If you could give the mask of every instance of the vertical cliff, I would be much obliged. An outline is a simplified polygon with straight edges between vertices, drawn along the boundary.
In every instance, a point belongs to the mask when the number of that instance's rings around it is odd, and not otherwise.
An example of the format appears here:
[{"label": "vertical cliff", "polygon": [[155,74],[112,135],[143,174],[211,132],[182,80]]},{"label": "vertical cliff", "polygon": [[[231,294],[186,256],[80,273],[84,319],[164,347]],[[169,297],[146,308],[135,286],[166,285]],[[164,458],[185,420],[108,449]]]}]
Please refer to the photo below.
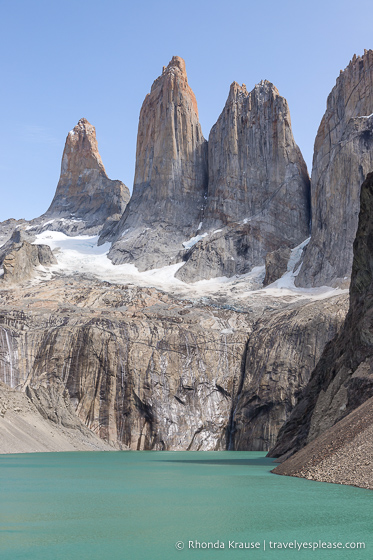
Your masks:
[{"label": "vertical cliff", "polygon": [[361,204],[359,224],[353,248],[354,252],[350,292],[350,307],[343,327],[338,336],[327,345],[298,404],[281,430],[276,445],[271,452],[273,457],[293,453],[312,441],[373,396],[373,345],[372,326],[373,304],[373,224],[372,220],[373,204],[373,173],[371,173],[361,187]]},{"label": "vertical cliff", "polygon": [[132,198],[114,234],[115,243],[110,253],[113,263],[133,262],[142,270],[172,263],[175,256],[182,247],[182,242],[194,235],[202,218],[207,186],[207,143],[204,139],[199,122],[196,98],[188,83],[184,59],[174,56],[170,62],[153,84],[150,93],[146,96],[140,113],[137,142],[135,178]]},{"label": "vertical cliff", "polygon": [[217,122],[211,130],[208,147],[209,176],[206,212],[201,229],[210,233],[195,245],[184,257],[187,262],[178,272],[178,277],[183,280],[190,281],[217,276],[231,276],[248,272],[253,266],[263,265],[266,253],[284,247],[294,247],[302,242],[309,235],[310,207],[309,178],[303,157],[293,138],[288,104],[272,83],[264,80],[248,93],[245,85],[239,86],[235,81],[231,86],[226,104]]},{"label": "vertical cliff", "polygon": [[295,284],[302,287],[329,285],[343,282],[344,278],[350,276],[353,256],[353,245],[358,223],[360,186],[368,173],[373,170],[373,51],[369,50],[361,57],[354,57],[347,67],[339,76],[334,87],[327,100],[327,108],[320,125],[315,142],[311,181],[312,203],[312,238],[306,249],[303,264]]},{"label": "vertical cliff", "polygon": [[309,224],[309,180],[305,163],[292,134],[289,108],[287,103],[273,84],[264,80],[248,93],[245,85],[240,86],[235,81],[231,86],[226,104],[217,122],[212,129],[209,138],[209,178],[206,222],[218,225],[256,218],[260,215],[266,216],[266,227],[276,226],[277,230],[285,229],[298,241],[307,237]]},{"label": "vertical cliff", "polygon": [[329,299],[293,305],[280,311],[268,312],[256,322],[248,340],[242,386],[233,398],[231,448],[236,449],[267,450],[274,446],[280,429],[289,417],[326,345],[338,332],[342,325],[347,311],[348,303],[346,295],[340,295]]}]

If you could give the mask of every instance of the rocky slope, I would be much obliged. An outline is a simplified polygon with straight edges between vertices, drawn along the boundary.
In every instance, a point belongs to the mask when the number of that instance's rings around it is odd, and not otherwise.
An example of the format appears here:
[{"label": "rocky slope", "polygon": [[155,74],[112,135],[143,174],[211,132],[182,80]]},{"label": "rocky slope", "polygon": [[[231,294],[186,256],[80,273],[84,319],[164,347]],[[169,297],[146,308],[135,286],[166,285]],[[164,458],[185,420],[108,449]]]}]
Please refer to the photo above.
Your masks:
[{"label": "rocky slope", "polygon": [[373,226],[371,218],[373,209],[373,173],[371,173],[361,187],[359,226],[354,244],[354,254],[350,292],[350,307],[343,327],[338,336],[327,345],[298,404],[281,430],[276,444],[269,456],[277,457],[292,454],[314,440],[346,416],[373,396],[373,341],[372,337],[373,267]]},{"label": "rocky slope", "polygon": [[300,477],[325,482],[351,485],[373,489],[373,398],[370,398],[346,417],[341,420],[272,471],[276,474]]},{"label": "rocky slope", "polygon": [[312,203],[312,234],[311,241],[306,249],[302,267],[297,279],[296,286],[315,286],[341,284],[351,273],[354,240],[358,223],[360,187],[367,174],[373,170],[373,51],[369,50],[361,57],[355,56],[347,67],[339,76],[334,87],[327,100],[327,108],[320,125],[315,142],[311,181]]},{"label": "rocky slope", "polygon": [[189,283],[200,279],[246,273],[254,266],[263,265],[266,253],[282,248],[295,247],[308,237],[310,220],[309,179],[305,163],[292,134],[289,108],[285,99],[281,97],[274,85],[267,81],[263,81],[248,93],[245,85],[239,86],[235,81],[231,86],[228,98],[223,111],[210,133],[208,147],[208,190],[205,214],[201,230],[210,233],[183,256],[186,263],[178,272],[177,277]]},{"label": "rocky slope", "polygon": [[2,267],[2,272],[1,276],[3,281],[10,283],[17,283],[22,282],[37,275],[39,267],[49,267],[53,264],[57,264],[57,261],[48,245],[39,244],[34,246],[24,239],[24,235],[22,230],[15,230],[10,238],[4,245],[0,247],[0,267]]},{"label": "rocky slope", "polygon": [[150,92],[145,98],[140,114],[137,142],[135,178],[132,198],[114,233],[106,238],[115,239],[110,255],[114,263],[133,262],[141,270],[156,268],[173,263],[176,255],[183,248],[182,243],[195,233],[202,219],[207,185],[207,143],[204,139],[199,122],[196,98],[188,83],[184,59],[174,56],[162,73],[154,82]]},{"label": "rocky slope", "polygon": [[[72,411],[69,415],[69,422],[54,422],[47,419],[35,406],[25,393],[13,390],[0,381],[0,453],[28,453],[54,451],[107,451],[114,449],[83,425]],[[60,407],[60,412],[67,411],[70,406],[68,399]]]}]

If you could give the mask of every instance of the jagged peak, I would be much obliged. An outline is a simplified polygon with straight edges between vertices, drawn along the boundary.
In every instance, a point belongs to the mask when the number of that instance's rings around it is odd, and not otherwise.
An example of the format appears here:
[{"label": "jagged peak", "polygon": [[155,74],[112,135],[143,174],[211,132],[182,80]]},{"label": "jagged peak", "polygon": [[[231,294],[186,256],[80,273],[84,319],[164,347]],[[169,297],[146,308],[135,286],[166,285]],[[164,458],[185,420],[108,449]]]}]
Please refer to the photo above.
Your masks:
[{"label": "jagged peak", "polygon": [[345,68],[340,70],[340,73],[336,81],[336,85],[338,82],[340,77],[352,71],[356,68],[363,62],[362,69],[370,68],[369,67],[373,66],[373,49],[364,49],[364,54],[360,55],[354,54],[352,58],[348,64]]},{"label": "jagged peak", "polygon": [[239,85],[239,83],[235,81],[234,80],[230,86],[230,89],[229,96],[235,96],[240,94],[245,96],[248,94],[247,89],[245,84]]},{"label": "jagged peak", "polygon": [[176,76],[187,83],[188,83],[185,61],[181,57],[177,56],[173,56],[171,60],[167,66],[163,66],[162,73],[153,83],[151,88],[151,92],[166,80],[172,76]]},{"label": "jagged peak", "polygon": [[180,70],[183,75],[184,73],[185,77],[187,77],[186,72],[186,67],[184,59],[178,56],[173,56],[166,68],[164,65],[162,73],[163,74],[174,69],[176,69]]},{"label": "jagged peak", "polygon": [[274,85],[273,83],[266,79],[262,79],[259,83],[255,85],[254,90],[263,90],[267,92],[269,91],[273,92],[274,95],[279,95],[278,89]]},{"label": "jagged peak", "polygon": [[83,117],[78,122],[75,126],[69,133],[69,135],[73,136],[76,134],[83,133],[87,133],[87,132],[95,135],[96,134],[95,127],[89,123],[87,119]]},{"label": "jagged peak", "polygon": [[333,111],[339,95],[345,96],[345,108],[349,105],[349,118],[371,114],[373,109],[373,98],[371,85],[373,78],[373,50],[369,50],[365,49],[363,55],[354,55],[344,70],[340,70],[340,73],[336,80],[335,85],[329,95],[327,101],[327,110]]},{"label": "jagged peak", "polygon": [[69,170],[73,169],[81,171],[85,169],[97,169],[106,176],[106,172],[98,150],[95,127],[85,118],[81,118],[72,130],[67,135],[61,168],[61,176],[65,174]]},{"label": "jagged peak", "polygon": [[252,89],[249,93],[245,84],[241,85],[234,80],[230,86],[230,89],[227,102],[237,101],[241,97],[247,98],[253,95],[261,94],[262,92],[269,93],[276,97],[280,95],[277,89],[274,84],[269,81],[264,79],[254,86],[253,91]]}]

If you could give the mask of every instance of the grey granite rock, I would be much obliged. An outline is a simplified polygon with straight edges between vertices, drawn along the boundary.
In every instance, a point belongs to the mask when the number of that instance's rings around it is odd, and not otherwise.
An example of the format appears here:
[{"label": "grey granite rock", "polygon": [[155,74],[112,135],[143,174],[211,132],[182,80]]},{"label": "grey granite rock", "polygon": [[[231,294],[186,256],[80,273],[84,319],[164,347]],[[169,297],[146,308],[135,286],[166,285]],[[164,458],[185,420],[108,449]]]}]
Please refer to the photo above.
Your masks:
[{"label": "grey granite rock", "polygon": [[290,248],[286,247],[285,248],[281,247],[275,251],[267,253],[265,261],[265,271],[266,269],[265,277],[263,282],[263,286],[266,286],[274,282],[283,276],[283,274],[287,271],[287,267],[291,252]]},{"label": "grey granite rock", "polygon": [[344,325],[340,332],[326,347],[298,403],[288,420],[281,429],[277,442],[269,455],[274,457],[289,456],[311,442],[373,396],[373,338],[372,334],[373,294],[373,224],[372,220],[373,204],[373,173],[371,173],[361,187],[361,198],[359,224],[355,241],[350,291],[350,306]]},{"label": "grey granite rock", "polygon": [[360,187],[367,174],[373,170],[373,51],[369,50],[361,57],[354,57],[347,67],[339,76],[334,87],[327,100],[327,108],[320,125],[315,142],[311,182],[312,202],[312,239],[306,249],[302,267],[296,281],[296,286],[305,287],[327,285],[339,285],[350,276],[353,256],[353,245],[358,223]]},{"label": "grey granite rock", "polygon": [[[225,107],[209,136],[209,177],[207,203],[201,231],[210,233],[185,256],[186,264],[177,272],[177,277],[188,282],[219,276],[227,276],[250,271],[254,266],[263,265],[266,253],[282,247],[295,247],[308,237],[310,217],[309,198],[309,179],[305,163],[292,134],[289,109],[286,100],[280,96],[274,85],[267,81],[263,81],[248,93],[245,85],[239,86],[235,81],[231,86]],[[221,230],[218,235],[213,233],[216,229]]]},{"label": "grey granite rock", "polygon": [[3,282],[20,283],[33,277],[36,272],[36,268],[40,265],[46,267],[58,263],[48,245],[33,245],[26,241],[19,242],[13,242],[6,253],[2,257],[0,262],[4,271],[2,278]]}]

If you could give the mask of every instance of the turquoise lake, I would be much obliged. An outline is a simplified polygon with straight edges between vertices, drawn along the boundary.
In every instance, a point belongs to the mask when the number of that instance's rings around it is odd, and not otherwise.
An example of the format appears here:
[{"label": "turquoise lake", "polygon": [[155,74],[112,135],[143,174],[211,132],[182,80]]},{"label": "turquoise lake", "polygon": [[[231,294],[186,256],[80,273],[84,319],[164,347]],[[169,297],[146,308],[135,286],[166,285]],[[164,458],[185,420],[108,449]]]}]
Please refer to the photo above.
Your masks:
[{"label": "turquoise lake", "polygon": [[[46,453],[0,456],[1,525],[0,560],[151,560],[220,558],[224,559],[345,559],[373,559],[373,491],[273,475],[270,471],[275,465],[261,452],[103,452],[98,453]],[[309,543],[365,543],[365,549],[346,549],[274,548],[274,543]],[[229,542],[258,543],[259,547],[247,549],[229,548]],[[224,548],[190,548],[190,541],[196,546],[210,543],[223,544]],[[185,548],[179,551],[175,545],[182,542]]]}]

